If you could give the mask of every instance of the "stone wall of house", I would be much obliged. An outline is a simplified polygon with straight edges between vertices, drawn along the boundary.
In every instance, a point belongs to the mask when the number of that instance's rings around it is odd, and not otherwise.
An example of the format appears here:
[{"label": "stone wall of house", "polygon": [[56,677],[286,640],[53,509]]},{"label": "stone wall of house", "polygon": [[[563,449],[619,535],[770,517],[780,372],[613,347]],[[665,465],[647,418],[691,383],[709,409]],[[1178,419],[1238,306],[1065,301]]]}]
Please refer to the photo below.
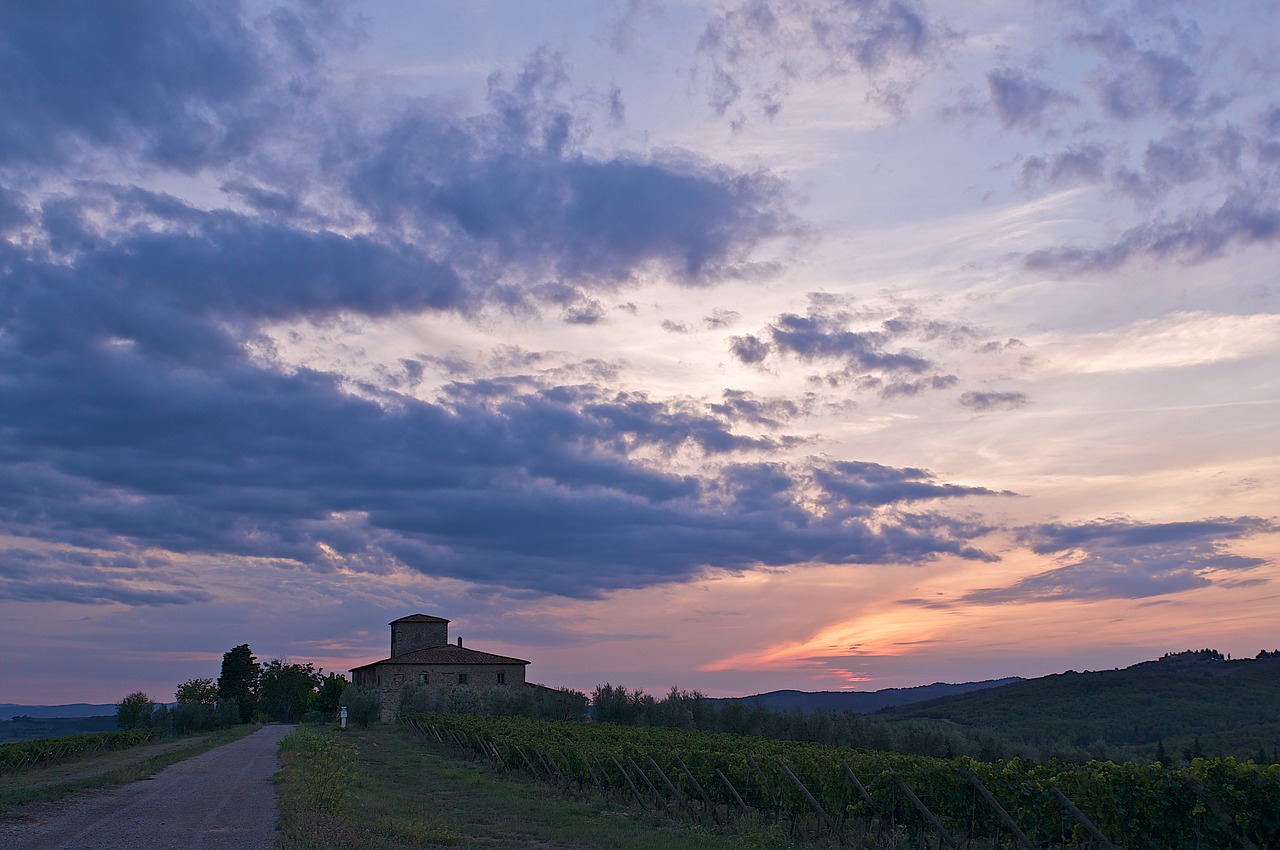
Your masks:
[{"label": "stone wall of house", "polygon": [[[408,684],[421,684],[420,676],[426,674],[428,688],[477,687],[483,688],[500,687],[523,688],[525,681],[525,665],[481,664],[468,665],[464,664],[437,665],[385,663],[366,673],[365,686],[377,689],[382,697],[382,722],[394,722],[397,718],[401,689]],[[465,682],[459,682],[459,676],[466,676]]]}]

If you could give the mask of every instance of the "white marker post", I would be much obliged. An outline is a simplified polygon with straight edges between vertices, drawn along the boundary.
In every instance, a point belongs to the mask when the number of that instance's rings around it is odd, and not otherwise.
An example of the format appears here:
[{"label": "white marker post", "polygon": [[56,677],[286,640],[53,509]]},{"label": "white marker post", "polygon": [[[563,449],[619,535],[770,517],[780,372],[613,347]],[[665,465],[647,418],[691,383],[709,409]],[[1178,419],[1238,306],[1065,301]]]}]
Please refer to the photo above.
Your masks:
[{"label": "white marker post", "polygon": [[345,730],[347,721],[347,707],[342,705],[340,712],[340,717],[341,729]]}]

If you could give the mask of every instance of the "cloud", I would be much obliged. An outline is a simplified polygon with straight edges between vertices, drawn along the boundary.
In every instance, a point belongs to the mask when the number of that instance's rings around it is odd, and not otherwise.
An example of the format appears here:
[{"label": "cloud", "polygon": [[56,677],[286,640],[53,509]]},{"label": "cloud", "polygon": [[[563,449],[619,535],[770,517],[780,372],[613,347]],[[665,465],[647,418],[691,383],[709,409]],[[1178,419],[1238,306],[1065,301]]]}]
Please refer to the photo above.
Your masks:
[{"label": "cloud", "polygon": [[957,36],[928,13],[923,4],[909,0],[826,0],[816,3],[793,0],[754,0],[723,5],[708,23],[701,36],[698,49],[711,60],[707,82],[708,102],[719,115],[747,107],[741,105],[745,92],[761,114],[772,118],[782,109],[791,81],[833,76],[858,75],[871,82],[873,98],[899,111],[921,68],[941,54]]},{"label": "cloud", "polygon": [[[730,396],[715,408],[618,389],[606,363],[524,376],[541,355],[513,353],[493,377],[481,378],[456,358],[402,358],[386,385],[283,362],[266,332],[270,325],[445,313],[465,319],[491,309],[560,313],[565,321],[591,324],[606,316],[599,296],[657,275],[691,287],[747,272],[756,246],[787,235],[792,224],[781,181],[766,173],[734,170],[674,149],[658,155],[588,155],[584,119],[561,100],[569,72],[559,56],[540,50],[517,72],[492,76],[485,110],[465,117],[431,102],[390,100],[355,117],[349,95],[326,75],[326,12],[313,6],[271,8],[255,19],[241,6],[156,3],[108,15],[95,6],[42,16],[7,8],[4,73],[31,72],[20,86],[7,86],[0,166],[23,183],[0,194],[0,228],[24,230],[0,250],[0,528],[42,563],[19,574],[11,558],[6,592],[14,597],[157,604],[200,600],[198,590],[144,586],[115,576],[101,560],[72,570],[58,553],[150,551],[231,559],[266,558],[319,570],[405,570],[577,597],[689,577],[710,566],[740,569],[799,558],[918,559],[959,547],[947,520],[917,522],[903,546],[869,522],[852,543],[834,516],[802,525],[758,514],[731,495],[747,473],[717,470],[794,444],[792,438],[741,433],[783,412],[781,404]],[[201,206],[154,189],[164,176],[196,169],[223,190],[233,207]],[[457,377],[436,396],[420,398],[393,389],[422,386],[426,361]],[[675,452],[712,465],[682,473],[663,468]],[[778,472],[793,480],[791,500],[813,479],[807,465]],[[73,60],[108,70],[61,85]],[[272,108],[284,91],[295,109]]]},{"label": "cloud", "polygon": [[590,158],[575,146],[583,130],[578,117],[557,98],[568,74],[561,59],[544,51],[537,53],[513,79],[498,74],[490,79],[489,112],[460,121],[428,106],[408,107],[375,135],[367,152],[358,153],[346,176],[351,194],[378,227],[453,255],[456,266],[466,265],[485,275],[541,276],[603,287],[632,283],[646,274],[661,273],[686,284],[699,284],[743,273],[750,251],[764,241],[789,235],[795,225],[785,206],[783,183],[768,173],[732,171],[676,149],[648,157],[620,154],[604,159]]},{"label": "cloud", "polygon": [[1209,16],[1193,5],[1171,9],[1136,2],[1064,5],[1068,26],[1047,29],[1044,40],[1005,54],[1003,63],[986,74],[993,115],[1004,129],[1034,130],[1040,138],[1055,140],[1053,148],[1020,154],[1019,178],[1024,187],[1051,191],[1084,186],[1097,187],[1100,199],[1131,201],[1135,215],[1104,217],[1117,223],[1091,244],[1048,245],[1025,256],[1027,268],[1071,274],[1114,270],[1134,260],[1199,262],[1217,255],[1230,245],[1274,241],[1274,206],[1263,189],[1275,181],[1280,160],[1271,155],[1274,129],[1268,115],[1275,106],[1265,94],[1280,75],[1267,58],[1271,47],[1252,33],[1260,9],[1232,9],[1232,14]]},{"label": "cloud", "polygon": [[[1207,113],[1221,104],[1218,98],[1202,99],[1202,76],[1190,61],[1201,49],[1195,29],[1182,26],[1176,17],[1169,16],[1127,25],[1116,19],[1105,20],[1101,26],[1078,36],[1078,41],[1101,55],[1107,64],[1095,71],[1093,82],[1101,106],[1110,117],[1123,120],[1134,120],[1155,112],[1164,112],[1179,118],[1187,118]],[[1142,34],[1155,43],[1141,44],[1132,30],[1143,24]]]},{"label": "cloud", "polygon": [[977,411],[985,411],[999,409],[1013,409],[1024,406],[1030,402],[1025,393],[1018,392],[966,391],[959,397],[959,403],[964,407]]},{"label": "cloud", "polygon": [[[866,331],[854,331],[846,328],[842,317],[827,315],[814,311],[806,316],[789,313],[779,315],[768,329],[770,351],[793,355],[802,360],[833,359],[845,361],[851,369],[868,370],[922,372],[932,365],[922,357],[906,351],[887,351],[884,345],[896,335],[891,331],[884,330]],[[747,354],[754,354],[753,346],[747,345]]]},{"label": "cloud", "polygon": [[799,402],[789,398],[771,398],[763,399],[750,392],[740,390],[726,389],[723,393],[722,402],[709,405],[709,410],[724,417],[729,421],[742,422],[773,429],[779,428],[784,423],[801,415],[813,401],[813,394],[807,394]]},{"label": "cloud", "polygon": [[730,337],[730,352],[743,364],[765,364],[771,357],[792,358],[807,363],[833,362],[841,365],[839,369],[810,379],[833,386],[848,384],[863,390],[877,390],[883,398],[914,396],[925,390],[945,389],[956,384],[958,377],[941,372],[937,362],[925,354],[899,344],[907,340],[953,348],[970,344],[979,334],[968,326],[943,321],[921,319],[908,309],[886,318],[849,308],[841,299],[813,293],[806,314],[780,313],[762,332]]},{"label": "cloud", "polygon": [[703,318],[703,322],[704,326],[710,329],[717,329],[730,327],[737,323],[740,319],[742,315],[737,311],[717,308],[709,315]]},{"label": "cloud", "polygon": [[1024,183],[1031,184],[1042,181],[1054,186],[1066,186],[1097,183],[1105,178],[1108,154],[1102,145],[1089,144],[1051,153],[1030,156],[1023,163],[1021,173]]},{"label": "cloud", "polygon": [[137,607],[189,604],[207,602],[212,598],[208,593],[172,577],[167,569],[167,563],[132,554],[86,550],[66,547],[50,550],[40,550],[11,546],[0,551],[0,598],[24,602],[42,602],[57,601],[81,604],[116,603]]},{"label": "cloud", "polygon": [[763,362],[772,349],[768,343],[753,335],[748,334],[743,336],[735,336],[730,338],[730,352],[743,363],[751,364]]},{"label": "cloud", "polygon": [[1015,68],[1004,68],[988,73],[987,80],[992,103],[1001,122],[1007,127],[1017,127],[1025,129],[1036,129],[1041,126],[1043,115],[1050,109],[1072,105],[1076,102],[1073,97],[1057,90],[1041,81],[1027,76],[1023,71]]},{"label": "cloud", "polygon": [[1280,236],[1280,208],[1267,193],[1238,189],[1217,207],[1193,209],[1168,220],[1148,222],[1128,229],[1113,241],[1096,247],[1072,246],[1034,251],[1024,258],[1024,265],[1031,270],[1059,273],[1087,273],[1108,271],[1117,268],[1138,257],[1160,260],[1177,260],[1194,264],[1219,256],[1228,246],[1275,242]]},{"label": "cloud", "polygon": [[925,470],[913,468],[894,468],[871,462],[848,461],[835,463],[815,473],[816,478],[830,494],[853,506],[870,506],[977,495],[1013,495],[1009,493],[999,493],[985,488],[936,483],[936,478]]},{"label": "cloud", "polygon": [[[249,20],[241,3],[229,0],[194,3],[142,2],[110,7],[87,0],[60,4],[6,4],[0,18],[0,110],[8,117],[0,131],[0,166],[36,165],[52,166],[106,147],[134,151],[151,163],[188,172],[246,154],[284,116],[307,105],[307,77],[319,67],[328,42],[352,39],[354,31],[335,5],[277,5],[256,21]],[[280,85],[292,85],[286,99]]]},{"label": "cloud", "polygon": [[1019,540],[1037,554],[1054,556],[1061,565],[1026,577],[1007,587],[976,590],[961,597],[961,602],[998,603],[1041,601],[1062,599],[1147,598],[1203,587],[1221,581],[1237,581],[1232,575],[1266,565],[1265,559],[1234,554],[1227,549],[1232,542],[1280,529],[1274,522],[1255,517],[1220,518],[1170,523],[1140,523],[1125,518],[1101,519],[1079,524],[1048,523],[1020,530]]},{"label": "cloud", "polygon": [[912,562],[947,552],[983,558],[968,542],[971,525],[943,515],[908,510],[915,500],[981,494],[982,490],[932,482],[921,471],[808,462],[795,464],[730,462],[720,470],[680,475],[646,463],[645,456],[690,446],[711,457],[770,450],[773,441],[736,434],[725,420],[759,419],[768,406],[752,407],[750,398],[729,396],[729,408],[704,414],[633,393],[609,393],[588,385],[546,385],[535,379],[456,383],[436,402],[384,393],[369,400],[347,394],[338,377],[304,370],[280,372],[228,355],[203,361],[166,359],[141,346],[89,340],[81,351],[58,346],[17,350],[8,339],[2,352],[14,378],[0,386],[0,426],[12,437],[1,451],[0,521],[10,535],[48,544],[110,551],[122,545],[177,553],[290,560],[317,569],[406,569],[545,593],[585,597],[608,589],[690,578],[706,567],[737,569],[810,560],[849,563]]}]

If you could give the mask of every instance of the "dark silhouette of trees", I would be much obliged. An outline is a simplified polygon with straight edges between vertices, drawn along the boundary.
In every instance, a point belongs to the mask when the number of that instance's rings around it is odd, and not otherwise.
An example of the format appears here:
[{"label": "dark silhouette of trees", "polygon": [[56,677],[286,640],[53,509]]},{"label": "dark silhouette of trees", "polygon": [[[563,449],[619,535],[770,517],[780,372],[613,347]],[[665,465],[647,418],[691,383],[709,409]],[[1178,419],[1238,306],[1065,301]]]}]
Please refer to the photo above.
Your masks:
[{"label": "dark silhouette of trees", "polygon": [[346,678],[340,674],[330,673],[319,680],[316,692],[311,695],[308,705],[310,709],[319,712],[326,720],[331,718],[341,707],[341,700],[344,689],[349,684]]},{"label": "dark silhouette of trees", "polygon": [[308,701],[317,690],[321,681],[321,673],[310,663],[302,664],[290,663],[278,658],[263,665],[258,679],[259,707],[270,721],[295,722],[300,720],[308,705]]},{"label": "dark silhouette of trees", "polygon": [[257,708],[257,691],[260,670],[247,642],[235,647],[224,654],[222,663],[221,672],[217,685],[217,693],[221,699],[233,701],[238,704],[240,722],[248,722],[253,719]]},{"label": "dark silhouette of trees", "polygon": [[116,707],[116,725],[123,730],[146,728],[152,726],[155,703],[144,693],[140,691],[127,695]]}]

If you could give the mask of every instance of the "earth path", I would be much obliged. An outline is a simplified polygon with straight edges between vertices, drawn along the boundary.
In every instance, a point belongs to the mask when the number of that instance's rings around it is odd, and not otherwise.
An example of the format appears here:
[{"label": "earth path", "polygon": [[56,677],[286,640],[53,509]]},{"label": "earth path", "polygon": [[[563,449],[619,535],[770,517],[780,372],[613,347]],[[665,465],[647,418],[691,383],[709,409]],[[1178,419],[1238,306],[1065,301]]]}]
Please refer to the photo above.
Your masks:
[{"label": "earth path", "polygon": [[275,725],[262,728],[250,736],[173,765],[153,777],[113,789],[84,793],[53,803],[27,806],[24,819],[0,824],[0,847],[39,850],[136,850],[143,847],[164,850],[233,850],[270,847],[275,833],[275,794],[270,780],[278,768],[278,742],[293,730],[293,726]]}]

